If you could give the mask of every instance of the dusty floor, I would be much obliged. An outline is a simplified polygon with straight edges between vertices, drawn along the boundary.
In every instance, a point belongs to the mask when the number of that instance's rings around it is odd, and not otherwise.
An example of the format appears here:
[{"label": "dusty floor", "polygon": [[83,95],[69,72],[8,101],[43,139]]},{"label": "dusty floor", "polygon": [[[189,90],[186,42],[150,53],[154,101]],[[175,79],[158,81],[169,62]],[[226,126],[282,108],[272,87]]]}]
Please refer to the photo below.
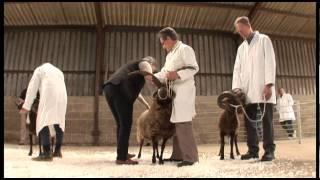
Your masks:
[{"label": "dusty floor", "polygon": [[[109,146],[91,147],[93,146],[63,146],[63,159],[55,159],[51,162],[33,162],[28,154],[28,146],[21,146],[10,144],[4,144],[4,176],[7,177],[316,177],[316,138],[308,138],[303,140],[301,144],[294,140],[288,140],[276,141],[276,160],[272,162],[260,162],[257,160],[241,161],[239,156],[234,160],[229,159],[229,146],[225,146],[225,153],[226,160],[220,161],[218,155],[219,145],[198,145],[200,162],[190,167],[177,168],[175,163],[166,163],[163,165],[152,165],[151,160],[151,147],[145,147],[142,151],[142,157],[139,161],[139,165],[132,166],[126,165],[115,165],[114,161],[115,157],[115,147]],[[241,153],[245,153],[247,149],[245,143],[239,143],[239,148]],[[139,147],[130,147],[128,152],[137,154]],[[168,146],[165,151],[164,157],[169,157],[172,147]],[[261,141],[260,143],[260,158],[263,154]],[[33,155],[34,158],[38,153],[38,150]]]}]

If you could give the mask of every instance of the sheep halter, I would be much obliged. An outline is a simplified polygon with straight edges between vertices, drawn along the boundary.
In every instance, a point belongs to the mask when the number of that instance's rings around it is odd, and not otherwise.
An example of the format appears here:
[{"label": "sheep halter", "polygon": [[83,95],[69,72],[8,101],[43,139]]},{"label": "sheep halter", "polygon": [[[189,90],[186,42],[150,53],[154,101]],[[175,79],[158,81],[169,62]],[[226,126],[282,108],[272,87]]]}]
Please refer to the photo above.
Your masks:
[{"label": "sheep halter", "polygon": [[[254,123],[257,122],[261,122],[265,114],[266,104],[266,100],[265,96],[263,96],[264,106],[264,108],[262,116],[261,115],[260,119],[256,120],[251,119],[247,114],[244,107],[242,106],[244,105],[236,105],[230,104],[230,106],[234,107],[236,110],[236,112],[238,111],[237,110],[239,107],[241,107],[244,113],[244,114],[249,121]],[[236,113],[237,114],[239,113]]]},{"label": "sheep halter", "polygon": [[165,84],[166,86],[166,95],[163,99],[160,95],[160,90],[159,88],[157,94],[158,92],[158,95],[159,99],[163,100],[169,98],[167,97],[171,98],[173,95],[173,91],[172,89],[174,81],[171,81],[167,80]]},{"label": "sheep halter", "polygon": [[264,103],[264,107],[262,115],[260,118],[261,119],[254,120],[249,117],[246,112],[244,107],[242,106],[244,105],[235,105],[231,104],[229,105],[235,108],[235,113],[238,120],[239,122],[240,120],[238,116],[237,110],[240,106],[242,108],[243,112],[249,122],[250,121],[251,123],[255,123],[256,132],[259,138],[258,128],[258,124],[260,121],[261,123],[265,114],[266,108],[266,99],[264,94],[263,99]]}]

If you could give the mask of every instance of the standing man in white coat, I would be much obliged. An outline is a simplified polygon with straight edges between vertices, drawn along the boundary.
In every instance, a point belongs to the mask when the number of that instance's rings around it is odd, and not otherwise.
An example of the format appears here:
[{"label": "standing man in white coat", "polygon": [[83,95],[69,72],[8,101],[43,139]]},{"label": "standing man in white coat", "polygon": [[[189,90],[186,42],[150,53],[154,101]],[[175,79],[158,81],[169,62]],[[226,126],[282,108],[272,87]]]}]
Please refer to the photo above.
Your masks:
[{"label": "standing man in white coat", "polygon": [[[62,143],[63,137],[63,133],[65,129],[65,119],[67,104],[67,93],[64,78],[63,72],[61,70],[49,63],[45,63],[40,66],[36,68],[31,79],[29,83],[25,101],[20,113],[28,113],[30,110],[34,100],[35,100],[38,91],[39,89],[40,95],[40,99],[36,123],[36,130],[37,136],[41,137],[41,143],[45,152],[32,160],[41,161],[51,161],[53,157],[62,157],[61,150]],[[50,135],[49,128],[54,129],[56,136],[56,144],[55,149],[53,155],[52,155],[50,147]]]},{"label": "standing man in white coat", "polygon": [[[175,91],[176,95],[175,100],[174,98],[172,113],[170,121],[175,124],[176,134],[173,138],[173,151],[170,159],[163,159],[166,161],[183,161],[178,164],[179,167],[191,165],[198,161],[198,152],[193,132],[192,119],[196,116],[195,105],[196,88],[195,86],[194,75],[198,72],[199,68],[196,59],[194,49],[178,40],[178,36],[175,30],[170,27],[168,27],[161,30],[159,33],[160,42],[167,53],[165,64],[161,71],[155,75],[160,81],[164,82],[167,80],[174,80],[173,90]],[[181,70],[177,72],[176,70],[184,66],[192,66],[196,70],[190,69]]]},{"label": "standing man in white coat", "polygon": [[[266,105],[264,115],[262,120],[263,122],[263,147],[265,152],[260,161],[271,161],[275,159],[274,154],[275,148],[274,139],[273,116],[273,104],[276,104],[275,84],[276,70],[275,56],[272,42],[268,36],[252,30],[248,17],[243,16],[237,18],[234,24],[237,31],[244,40],[242,44],[238,48],[234,67],[232,89],[241,88],[247,96],[246,111],[251,120],[256,120],[257,114],[257,106],[259,105],[261,110],[264,111],[264,105]],[[246,118],[245,123],[247,134],[247,140],[248,152],[240,157],[243,160],[247,160],[253,158],[259,158],[259,141],[255,124]]]},{"label": "standing man in white coat", "polygon": [[278,92],[279,96],[277,102],[277,109],[279,112],[279,121],[283,128],[287,131],[288,135],[289,138],[296,137],[296,132],[293,128],[292,122],[296,120],[293,108],[294,102],[292,96],[288,93],[285,92],[284,88],[279,88]]}]

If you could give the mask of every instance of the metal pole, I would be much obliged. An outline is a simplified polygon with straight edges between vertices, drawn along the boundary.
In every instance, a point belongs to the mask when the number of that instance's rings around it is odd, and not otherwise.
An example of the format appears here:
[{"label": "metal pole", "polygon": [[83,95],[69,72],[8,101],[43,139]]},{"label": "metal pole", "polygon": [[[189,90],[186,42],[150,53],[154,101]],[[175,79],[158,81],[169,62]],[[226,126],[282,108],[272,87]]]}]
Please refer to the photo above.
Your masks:
[{"label": "metal pole", "polygon": [[297,117],[297,121],[299,136],[299,144],[301,144],[302,138],[302,134],[301,121],[300,106],[300,101],[296,101],[296,105]]}]

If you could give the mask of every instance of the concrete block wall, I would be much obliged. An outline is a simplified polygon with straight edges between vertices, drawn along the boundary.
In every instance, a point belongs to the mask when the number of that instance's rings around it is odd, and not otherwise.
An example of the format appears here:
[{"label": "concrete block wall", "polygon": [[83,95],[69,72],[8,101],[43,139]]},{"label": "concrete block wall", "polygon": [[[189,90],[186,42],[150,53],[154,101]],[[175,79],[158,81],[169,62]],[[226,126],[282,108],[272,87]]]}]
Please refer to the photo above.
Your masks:
[{"label": "concrete block wall", "polygon": [[[93,137],[92,135],[94,119],[94,97],[90,96],[68,96],[68,102],[66,118],[66,127],[64,139],[64,144],[73,144],[88,145],[93,143]],[[221,112],[221,110],[216,103],[217,96],[198,96],[196,99],[196,107],[197,115],[195,119],[193,120],[194,132],[197,143],[201,144],[214,143],[219,143],[218,119]],[[17,143],[19,139],[20,117],[17,109],[14,103],[16,97],[4,96],[4,122],[5,142],[10,142]],[[116,133],[115,122],[104,97],[105,96],[100,96],[99,125],[100,134],[99,143],[102,145],[114,145],[116,142]],[[312,102],[309,104],[301,105],[301,112],[303,137],[316,136],[316,113],[315,96],[294,96],[293,98],[301,103]],[[130,139],[130,145],[137,145],[136,136],[136,119],[146,108],[138,101],[134,104],[133,123]],[[286,139],[286,132],[281,127],[278,121],[275,121],[275,139]],[[245,141],[246,133],[245,134],[244,122],[241,122],[239,137],[239,141]],[[151,104],[151,97],[146,97],[146,100]],[[273,117],[278,120],[278,115],[276,112]],[[171,140],[167,143],[171,144]]]}]

